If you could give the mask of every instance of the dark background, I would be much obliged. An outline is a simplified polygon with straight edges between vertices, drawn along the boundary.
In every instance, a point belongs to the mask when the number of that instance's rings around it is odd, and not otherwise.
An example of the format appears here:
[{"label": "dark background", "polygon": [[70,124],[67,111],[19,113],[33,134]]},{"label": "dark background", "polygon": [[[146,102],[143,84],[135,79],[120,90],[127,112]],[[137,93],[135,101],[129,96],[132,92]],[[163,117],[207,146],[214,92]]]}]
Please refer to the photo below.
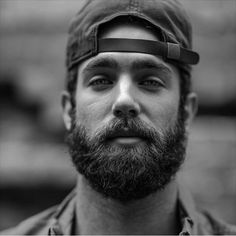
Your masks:
[{"label": "dark background", "polygon": [[[74,186],[76,174],[72,166],[64,141],[64,129],[61,116],[60,97],[60,92],[63,88],[65,73],[64,60],[67,32],[70,19],[77,11],[83,0],[51,0],[47,1],[33,0],[0,0],[0,7],[0,230],[14,225],[25,218],[61,201]],[[199,207],[209,209],[228,222],[236,223],[236,86],[236,0],[182,0],[193,22],[194,38],[194,49],[201,54],[201,62],[193,71],[194,90],[199,94],[199,112],[191,131],[188,152],[187,160],[179,177],[193,193]]]}]

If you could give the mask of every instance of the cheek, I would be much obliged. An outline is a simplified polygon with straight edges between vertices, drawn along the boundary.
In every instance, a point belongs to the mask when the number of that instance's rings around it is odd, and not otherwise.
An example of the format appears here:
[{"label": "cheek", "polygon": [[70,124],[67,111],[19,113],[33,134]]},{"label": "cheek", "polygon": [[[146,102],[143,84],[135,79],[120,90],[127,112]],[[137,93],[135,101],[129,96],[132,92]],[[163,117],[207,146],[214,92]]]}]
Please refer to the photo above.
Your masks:
[{"label": "cheek", "polygon": [[179,108],[178,103],[173,103],[171,104],[167,104],[165,108],[166,109],[162,109],[162,113],[160,117],[163,125],[163,127],[168,128],[169,128],[173,127],[176,123],[178,116],[178,112]]},{"label": "cheek", "polygon": [[91,134],[100,127],[107,123],[107,114],[109,114],[109,108],[111,107],[108,96],[96,96],[82,92],[79,96],[76,97],[76,119],[77,123],[79,123],[85,126],[88,132]]},{"label": "cheek", "polygon": [[[165,96],[158,99],[156,99],[151,103],[150,102],[149,105],[149,114],[152,122],[157,129],[160,130],[172,128],[174,127],[178,118],[179,106],[179,98],[178,93],[174,94],[171,94],[171,96]],[[150,106],[150,104],[151,104],[153,105],[151,106]]]}]

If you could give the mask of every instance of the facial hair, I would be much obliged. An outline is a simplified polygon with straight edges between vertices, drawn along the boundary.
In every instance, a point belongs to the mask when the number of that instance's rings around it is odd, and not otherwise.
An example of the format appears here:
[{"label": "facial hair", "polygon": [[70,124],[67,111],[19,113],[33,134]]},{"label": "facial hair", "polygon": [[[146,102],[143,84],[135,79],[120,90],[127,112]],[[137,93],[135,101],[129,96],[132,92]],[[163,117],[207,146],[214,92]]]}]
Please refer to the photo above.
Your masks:
[{"label": "facial hair", "polygon": [[[176,124],[171,128],[167,129],[162,132],[158,131],[140,119],[139,118],[125,119],[114,118],[110,123],[96,131],[91,138],[83,124],[76,124],[74,116],[72,128],[67,135],[67,141],[71,158],[74,165],[79,173],[85,176],[92,188],[104,196],[110,198],[123,202],[127,202],[143,198],[159,190],[162,190],[171,180],[179,169],[185,158],[186,140],[184,122],[181,118],[177,119]],[[137,145],[119,145],[109,142],[114,135],[124,129],[135,134],[136,136],[141,137],[144,141]]]}]

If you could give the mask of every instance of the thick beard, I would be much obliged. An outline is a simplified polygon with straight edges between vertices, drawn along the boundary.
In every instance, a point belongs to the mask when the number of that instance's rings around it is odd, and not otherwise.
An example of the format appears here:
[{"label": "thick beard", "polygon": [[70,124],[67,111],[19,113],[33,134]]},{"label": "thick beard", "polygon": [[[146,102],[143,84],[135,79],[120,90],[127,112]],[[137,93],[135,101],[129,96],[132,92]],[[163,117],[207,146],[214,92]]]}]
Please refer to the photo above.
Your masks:
[{"label": "thick beard", "polygon": [[[89,137],[85,127],[81,124],[75,126],[75,116],[73,119],[73,127],[67,136],[67,142],[69,147],[69,151],[73,162],[78,172],[85,176],[92,188],[106,197],[109,197],[122,202],[127,202],[143,198],[159,190],[162,190],[171,180],[179,169],[185,158],[186,140],[184,121],[179,117],[173,129],[167,130],[161,134],[154,129],[150,127],[138,118],[126,120],[115,119],[105,127],[100,128],[93,137]],[[139,145],[129,146],[120,146],[109,143],[107,139],[123,128],[127,128],[145,138],[145,141]]]}]

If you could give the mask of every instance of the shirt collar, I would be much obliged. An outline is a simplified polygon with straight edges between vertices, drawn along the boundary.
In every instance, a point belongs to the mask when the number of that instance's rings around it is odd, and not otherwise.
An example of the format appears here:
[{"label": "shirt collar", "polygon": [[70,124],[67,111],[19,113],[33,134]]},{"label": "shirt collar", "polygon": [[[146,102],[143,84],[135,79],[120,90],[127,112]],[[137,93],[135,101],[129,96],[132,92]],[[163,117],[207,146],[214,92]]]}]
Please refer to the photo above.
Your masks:
[{"label": "shirt collar", "polygon": [[49,229],[48,235],[71,235],[73,234],[73,230],[75,218],[75,208],[76,190],[74,189],[64,200],[60,205],[54,215],[52,219],[51,226]]},{"label": "shirt collar", "polygon": [[197,234],[197,223],[196,208],[193,200],[191,195],[187,190],[187,189],[180,184],[179,183],[178,190],[178,203],[179,215],[182,227],[182,229],[179,235],[193,235]]},{"label": "shirt collar", "polygon": [[[71,235],[73,232],[75,221],[75,208],[76,190],[74,189],[59,206],[52,219],[51,226],[48,233],[50,235]],[[196,214],[196,209],[191,195],[186,189],[186,188],[179,184],[178,189],[178,203],[179,215],[182,229],[179,235],[197,235]]]}]

